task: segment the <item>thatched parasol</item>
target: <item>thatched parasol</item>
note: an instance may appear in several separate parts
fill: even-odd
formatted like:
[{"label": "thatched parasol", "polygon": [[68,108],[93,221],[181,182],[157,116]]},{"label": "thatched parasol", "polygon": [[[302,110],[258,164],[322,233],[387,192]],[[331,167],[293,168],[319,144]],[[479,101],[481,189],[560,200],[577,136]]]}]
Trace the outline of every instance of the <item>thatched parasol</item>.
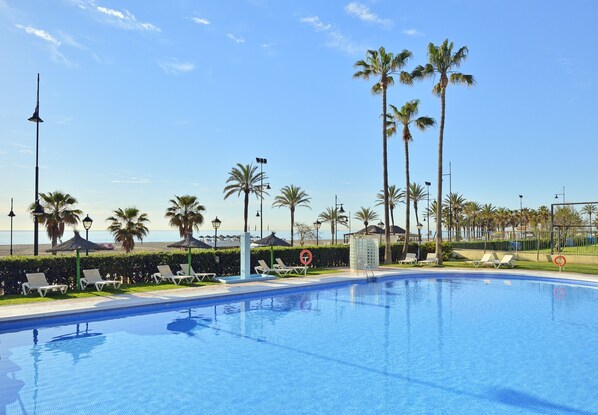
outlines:
[{"label": "thatched parasol", "polygon": [[191,268],[191,249],[194,248],[207,249],[211,249],[211,246],[193,237],[192,234],[187,234],[184,240],[174,243],[167,245],[167,247],[176,248],[188,248],[188,274],[190,273],[189,271]]},{"label": "thatched parasol", "polygon": [[81,250],[90,251],[107,250],[111,249],[101,245],[91,242],[81,237],[78,231],[74,230],[74,237],[56,246],[46,250],[46,252],[57,252],[76,251],[76,279],[77,289],[80,289],[80,258],[79,251]]},{"label": "thatched parasol", "polygon": [[268,236],[264,238],[253,242],[254,243],[258,245],[267,246],[280,246],[287,247],[291,246],[289,243],[279,238],[275,235],[275,232],[273,232]]}]

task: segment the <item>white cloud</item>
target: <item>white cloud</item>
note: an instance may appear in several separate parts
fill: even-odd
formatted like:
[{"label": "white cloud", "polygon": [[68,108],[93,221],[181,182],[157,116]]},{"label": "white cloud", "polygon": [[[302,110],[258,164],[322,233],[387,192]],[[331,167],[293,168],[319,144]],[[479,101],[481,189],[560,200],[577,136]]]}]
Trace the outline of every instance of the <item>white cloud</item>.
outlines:
[{"label": "white cloud", "polygon": [[420,37],[424,34],[415,29],[406,29],[401,32],[404,34],[411,37]]},{"label": "white cloud", "polygon": [[300,21],[307,24],[308,24],[313,27],[316,31],[326,31],[330,29],[331,28],[331,24],[325,24],[320,20],[318,16],[307,16],[309,17],[301,18]]},{"label": "white cloud", "polygon": [[165,72],[169,74],[177,74],[190,72],[194,70],[196,66],[192,63],[184,62],[179,62],[175,59],[164,62],[158,62],[158,64],[162,69]]},{"label": "white cloud", "polygon": [[24,26],[17,23],[16,27],[23,30],[27,33],[35,36],[57,47],[61,45],[60,41],[46,31],[29,26]]},{"label": "white cloud", "polygon": [[97,6],[95,9],[101,13],[107,14],[107,15],[116,17],[124,20],[125,18],[124,14],[122,12],[112,9],[104,8],[106,7]]},{"label": "white cloud", "polygon": [[347,4],[344,9],[346,13],[355,17],[356,17],[365,22],[379,24],[387,26],[392,24],[392,21],[388,19],[383,19],[378,16],[374,13],[366,6],[362,4],[356,2],[352,2]]},{"label": "white cloud", "polygon": [[68,2],[82,10],[84,10],[98,17],[102,17],[102,20],[122,29],[129,30],[149,31],[160,32],[160,28],[150,23],[142,22],[138,21],[134,14],[125,9],[123,11],[96,5],[94,0],[65,0]]},{"label": "white cloud", "polygon": [[212,23],[207,19],[198,17],[197,17],[193,17],[192,19],[195,23],[203,25],[208,25]]},{"label": "white cloud", "polygon": [[273,47],[276,45],[273,43],[265,43],[261,44],[261,47],[264,48],[268,49]]},{"label": "white cloud", "polygon": [[237,37],[234,35],[228,32],[227,37],[237,43],[245,43],[245,39]]}]

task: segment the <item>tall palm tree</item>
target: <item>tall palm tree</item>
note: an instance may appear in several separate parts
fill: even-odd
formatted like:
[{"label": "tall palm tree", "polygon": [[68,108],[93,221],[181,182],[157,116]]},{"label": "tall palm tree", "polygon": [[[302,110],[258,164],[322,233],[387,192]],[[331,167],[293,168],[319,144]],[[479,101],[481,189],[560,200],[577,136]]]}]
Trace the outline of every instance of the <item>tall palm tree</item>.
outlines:
[{"label": "tall palm tree", "polygon": [[486,241],[488,238],[489,230],[494,228],[496,209],[492,204],[487,203],[487,204],[482,205],[480,211],[479,215],[482,222],[486,237],[485,238]]},{"label": "tall palm tree", "polygon": [[550,219],[550,211],[547,206],[543,205],[537,209],[537,219],[538,223],[543,230],[548,229],[548,223]]},{"label": "tall palm tree", "polygon": [[363,222],[364,223],[365,231],[366,236],[368,233],[368,229],[367,229],[370,222],[379,219],[378,214],[372,209],[368,207],[361,207],[355,214],[355,219],[356,219]]},{"label": "tall palm tree", "polygon": [[[449,222],[453,224],[453,226],[455,233],[455,237],[456,241],[460,241],[460,225],[462,218],[462,214],[466,200],[463,196],[457,193],[453,192],[448,195],[445,199],[444,203],[449,205],[451,208],[450,216],[451,215]],[[453,231],[449,229],[449,233]]]},{"label": "tall palm tree", "polygon": [[[397,133],[400,126],[402,129],[402,137],[404,145],[405,155],[406,191],[406,224],[405,228],[406,232],[406,241],[403,247],[403,253],[406,257],[408,250],[408,246],[410,230],[410,213],[411,189],[409,163],[409,142],[413,140],[409,125],[414,125],[422,131],[436,124],[434,119],[430,117],[424,116],[416,118],[418,113],[419,101],[418,99],[406,102],[400,110],[395,105],[390,105],[391,111],[388,118],[388,135],[391,136]],[[420,239],[422,231],[418,230]]]},{"label": "tall palm tree", "polygon": [[[391,230],[393,234],[395,233],[394,210],[397,205],[403,201],[405,193],[401,189],[401,188],[394,185],[389,185],[388,190],[388,200],[390,216],[391,220],[392,228]],[[382,189],[376,196],[377,201],[375,205],[384,205],[384,192]]]},{"label": "tall palm tree", "polygon": [[[413,202],[414,209],[416,220],[416,224],[420,224],[418,213],[418,203],[426,199],[428,195],[424,187],[417,183],[413,182],[410,186],[410,197]],[[421,229],[418,228],[418,240],[421,240]]]},{"label": "tall palm tree", "polygon": [[[366,53],[366,59],[357,61],[353,66],[359,70],[353,74],[353,78],[362,78],[367,80],[371,77],[378,79],[371,89],[372,94],[382,94],[382,136],[383,158],[383,181],[384,203],[384,221],[388,225],[389,221],[388,175],[387,156],[387,128],[386,124],[387,116],[387,87],[394,85],[394,80],[393,75],[399,74],[399,70],[405,66],[412,53],[405,49],[396,56],[392,53],[387,53],[384,47],[381,47],[377,50],[368,50]],[[385,263],[391,263],[390,230],[389,225],[385,227]],[[402,82],[409,82],[409,74],[401,71],[399,80]]]},{"label": "tall palm tree", "polygon": [[466,220],[465,224],[467,227],[467,236],[468,240],[475,239],[477,238],[477,229],[476,225],[478,224],[476,221],[479,217],[482,206],[477,202],[473,201],[469,201],[464,204],[463,212]]},{"label": "tall palm tree", "polygon": [[168,202],[172,205],[167,208],[165,217],[169,219],[169,225],[172,227],[178,227],[180,236],[184,238],[188,234],[193,234],[193,230],[199,230],[199,226],[204,223],[204,218],[201,212],[205,212],[205,207],[199,203],[196,196],[188,195],[176,196]]},{"label": "tall palm tree", "polygon": [[302,206],[310,208],[309,203],[311,199],[306,192],[297,186],[291,185],[290,186],[286,186],[281,189],[281,195],[276,196],[272,206],[275,207],[287,207],[290,209],[291,217],[291,246],[294,242],[293,238],[294,232],[294,216],[296,207]]},{"label": "tall palm tree", "polygon": [[[74,227],[80,220],[79,216],[83,211],[74,208],[78,200],[69,194],[58,191],[43,193],[39,194],[41,200],[40,203],[44,210],[44,214],[38,218],[39,223],[45,225],[48,237],[51,239],[52,247],[55,247],[64,234],[66,225],[70,225]],[[36,204],[33,204],[29,207],[30,213],[33,213]],[[52,253],[56,256],[56,251]]]},{"label": "tall palm tree", "polygon": [[146,225],[149,221],[146,213],[140,213],[139,209],[132,207],[123,209],[119,208],[113,211],[113,216],[108,217],[106,220],[111,222],[107,228],[113,235],[116,243],[121,243],[123,248],[127,254],[134,249],[135,243],[134,239],[137,238],[140,242],[149,232],[149,231]]},{"label": "tall palm tree", "polygon": [[592,235],[592,215],[596,215],[598,212],[596,205],[592,204],[587,204],[583,206],[582,211],[581,209],[582,214],[586,214],[590,217],[588,222],[590,227],[590,238]]},{"label": "tall palm tree", "polygon": [[[441,116],[439,130],[438,153],[437,198],[438,202],[438,215],[440,218],[442,209],[443,145],[445,120],[446,96],[446,91],[449,81],[453,84],[464,84],[470,86],[474,85],[475,81],[473,75],[467,75],[455,71],[467,57],[468,53],[468,47],[462,47],[453,53],[453,42],[449,43],[447,38],[439,47],[430,42],[428,46],[428,63],[424,66],[418,65],[411,74],[411,79],[421,79],[433,76],[439,74],[439,82],[433,86],[433,92],[441,98]],[[436,252],[441,252],[442,234],[442,220],[437,221]],[[442,265],[442,258],[440,257],[438,263]]]},{"label": "tall palm tree", "polygon": [[509,224],[510,216],[510,210],[503,207],[500,207],[495,210],[494,216],[494,220],[496,224],[504,235],[505,235],[506,226]]},{"label": "tall palm tree", "polygon": [[263,194],[269,195],[266,191],[260,188],[260,183],[267,178],[263,172],[257,172],[258,167],[250,164],[244,165],[237,163],[237,166],[232,168],[226,181],[229,185],[226,186],[223,191],[225,193],[224,200],[236,193],[237,195],[244,194],[244,232],[247,232],[248,226],[248,218],[249,196],[252,192],[257,197],[263,197]]},{"label": "tall palm tree", "polygon": [[320,213],[318,219],[325,223],[326,222],[330,223],[331,231],[332,244],[339,242],[336,240],[335,242],[335,232],[336,228],[335,226],[337,223],[344,226],[347,226],[347,216],[341,214],[339,208],[335,207],[328,207],[324,212]]}]

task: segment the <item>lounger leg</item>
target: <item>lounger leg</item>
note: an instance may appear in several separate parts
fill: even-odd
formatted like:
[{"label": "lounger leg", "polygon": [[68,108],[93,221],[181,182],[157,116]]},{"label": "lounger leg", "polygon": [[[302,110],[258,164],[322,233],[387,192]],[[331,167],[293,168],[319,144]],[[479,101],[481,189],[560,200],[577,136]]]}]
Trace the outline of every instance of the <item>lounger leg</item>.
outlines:
[{"label": "lounger leg", "polygon": [[41,297],[45,297],[46,291],[47,290],[39,289],[38,288],[38,293],[39,293]]}]

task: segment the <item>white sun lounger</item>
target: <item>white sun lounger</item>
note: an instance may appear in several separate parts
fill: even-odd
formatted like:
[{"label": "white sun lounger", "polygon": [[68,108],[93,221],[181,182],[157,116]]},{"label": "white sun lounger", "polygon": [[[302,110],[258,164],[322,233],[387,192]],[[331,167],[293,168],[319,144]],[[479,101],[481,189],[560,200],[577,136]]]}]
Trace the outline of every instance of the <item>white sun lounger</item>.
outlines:
[{"label": "white sun lounger", "polygon": [[153,278],[156,284],[160,283],[165,280],[173,283],[177,285],[182,282],[192,283],[195,277],[190,275],[177,275],[173,274],[169,265],[159,265],[157,267],[159,272],[152,274],[152,278]]},{"label": "white sun lounger", "polygon": [[438,263],[438,259],[437,258],[436,253],[428,253],[425,260],[422,260],[418,262],[418,264],[427,265],[435,265]]},{"label": "white sun lounger", "polygon": [[[98,269],[87,269],[83,270],[84,278],[81,278],[80,282],[82,290],[85,290],[88,285],[94,285],[97,291],[101,291],[104,286],[111,285],[116,289],[120,288],[123,280],[119,280],[103,279]],[[107,274],[107,279],[109,276]]]},{"label": "white sun lounger", "polygon": [[414,264],[414,265],[418,263],[417,257],[415,253],[407,253],[405,258],[402,260],[398,261],[399,264]]},{"label": "white sun lounger", "polygon": [[277,262],[274,266],[274,268],[283,270],[288,269],[292,271],[290,272],[297,273],[304,273],[305,276],[307,273],[308,266],[289,266],[285,265],[281,258],[275,258],[276,262]]},{"label": "white sun lounger", "polygon": [[22,283],[22,289],[24,295],[28,295],[31,291],[37,291],[41,297],[45,297],[48,291],[59,291],[63,294],[66,293],[68,288],[67,285],[55,284],[49,284],[44,273],[26,273],[27,282]]},{"label": "white sun lounger", "polygon": [[480,260],[471,260],[465,261],[465,263],[472,264],[476,267],[478,267],[481,265],[485,265],[491,261],[492,259],[493,254],[491,253],[485,253]]},{"label": "white sun lounger", "polygon": [[199,282],[207,278],[208,280],[212,280],[216,277],[216,273],[199,273],[194,271],[192,267],[191,267],[187,264],[180,264],[181,269],[182,270],[177,272],[177,275],[190,275],[192,276]]},{"label": "white sun lounger", "polygon": [[254,267],[255,271],[260,274],[265,275],[273,274],[274,273],[278,275],[279,276],[285,276],[289,274],[292,270],[290,269],[286,269],[272,268],[267,265],[265,261],[261,260],[257,260],[259,265]]},{"label": "white sun lounger", "polygon": [[510,268],[514,268],[515,266],[515,260],[513,255],[509,254],[503,256],[500,260],[496,260],[496,259],[488,261],[486,264],[490,265],[494,265],[495,268],[501,268],[501,266],[509,266]]}]

